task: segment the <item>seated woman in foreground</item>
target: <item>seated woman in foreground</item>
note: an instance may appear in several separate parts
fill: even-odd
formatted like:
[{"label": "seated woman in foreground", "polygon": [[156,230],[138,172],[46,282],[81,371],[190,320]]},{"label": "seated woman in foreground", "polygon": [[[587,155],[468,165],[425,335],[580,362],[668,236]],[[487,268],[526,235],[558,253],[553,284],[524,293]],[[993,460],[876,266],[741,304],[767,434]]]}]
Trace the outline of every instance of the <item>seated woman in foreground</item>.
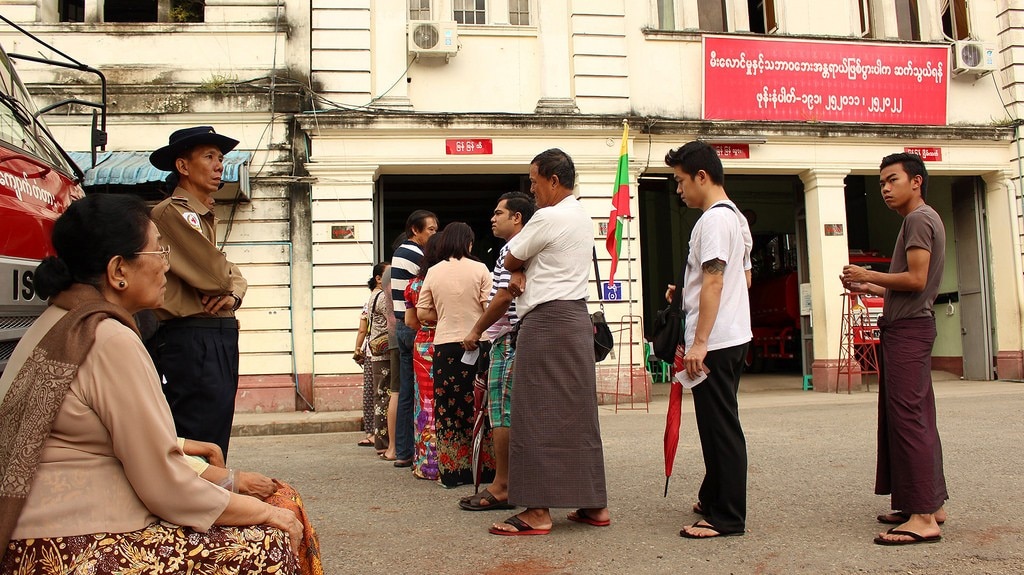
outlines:
[{"label": "seated woman in foreground", "polygon": [[36,270],[35,286],[41,297],[48,297],[50,304],[21,340],[0,380],[0,543],[0,574],[85,572],[103,574],[158,571],[203,574],[222,572],[297,574],[295,553],[303,536],[302,524],[291,511],[223,489],[200,478],[190,467],[177,444],[173,422],[150,358],[139,337],[131,314],[163,303],[168,257],[144,204],[133,196],[93,195],[73,203],[55,224],[52,237],[57,256],[45,259]]}]

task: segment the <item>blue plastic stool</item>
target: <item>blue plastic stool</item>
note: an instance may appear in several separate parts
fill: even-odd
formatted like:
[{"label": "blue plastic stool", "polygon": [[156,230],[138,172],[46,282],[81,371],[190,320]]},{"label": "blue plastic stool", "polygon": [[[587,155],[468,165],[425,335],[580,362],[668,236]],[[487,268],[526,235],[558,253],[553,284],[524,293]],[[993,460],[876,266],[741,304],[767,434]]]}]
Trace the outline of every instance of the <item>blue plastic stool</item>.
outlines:
[{"label": "blue plastic stool", "polygon": [[812,381],[812,375],[804,375],[803,377],[802,390],[813,390]]}]

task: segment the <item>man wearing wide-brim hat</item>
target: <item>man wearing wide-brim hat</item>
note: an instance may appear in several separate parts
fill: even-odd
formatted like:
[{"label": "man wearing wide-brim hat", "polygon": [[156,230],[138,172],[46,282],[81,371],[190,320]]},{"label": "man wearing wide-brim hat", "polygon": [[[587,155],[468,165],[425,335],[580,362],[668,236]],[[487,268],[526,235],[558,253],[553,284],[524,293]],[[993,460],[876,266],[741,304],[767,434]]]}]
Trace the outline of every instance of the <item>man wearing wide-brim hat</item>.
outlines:
[{"label": "man wearing wide-brim hat", "polygon": [[246,292],[247,283],[237,267],[215,246],[217,219],[213,211],[213,193],[219,189],[223,172],[223,156],[238,145],[237,140],[218,134],[208,125],[177,130],[170,135],[168,144],[152,153],[149,160],[158,169],[172,172],[171,182],[177,176],[177,184],[171,195],[152,210],[151,217],[160,231],[170,264],[163,306],[156,311],[161,327],[146,344],[164,384],[163,389],[172,412],[178,435],[185,438],[216,443],[227,457],[238,379],[238,323],[234,316]]}]

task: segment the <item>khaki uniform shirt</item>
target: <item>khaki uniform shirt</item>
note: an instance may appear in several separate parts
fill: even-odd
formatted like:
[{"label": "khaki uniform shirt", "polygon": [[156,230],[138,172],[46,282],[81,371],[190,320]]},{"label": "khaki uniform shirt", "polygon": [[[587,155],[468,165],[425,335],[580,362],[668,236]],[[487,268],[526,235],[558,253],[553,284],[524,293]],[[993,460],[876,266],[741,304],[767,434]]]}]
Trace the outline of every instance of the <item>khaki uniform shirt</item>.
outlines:
[{"label": "khaki uniform shirt", "polygon": [[[210,316],[204,310],[201,299],[205,295],[221,295],[234,294],[241,300],[247,291],[247,283],[237,267],[216,246],[216,230],[217,220],[215,214],[198,199],[179,186],[172,195],[153,208],[151,217],[161,233],[163,242],[171,248],[169,256],[170,268],[167,274],[167,282],[164,305],[155,312],[160,320],[192,316]],[[217,313],[218,317],[234,317],[234,311],[229,306]]]}]

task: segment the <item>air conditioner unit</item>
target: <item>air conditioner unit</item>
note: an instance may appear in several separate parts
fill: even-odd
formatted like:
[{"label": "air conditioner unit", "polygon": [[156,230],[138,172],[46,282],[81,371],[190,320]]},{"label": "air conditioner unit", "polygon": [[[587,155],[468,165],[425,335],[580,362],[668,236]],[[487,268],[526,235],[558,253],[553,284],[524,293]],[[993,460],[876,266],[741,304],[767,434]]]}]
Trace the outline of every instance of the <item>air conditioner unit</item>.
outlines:
[{"label": "air conditioner unit", "polygon": [[408,27],[408,52],[420,56],[449,58],[457,54],[459,48],[457,30],[457,21],[410,21]]},{"label": "air conditioner unit", "polygon": [[952,71],[954,76],[967,75],[972,75],[979,78],[996,70],[995,54],[996,50],[994,45],[974,40],[963,40],[953,42],[953,67]]}]

